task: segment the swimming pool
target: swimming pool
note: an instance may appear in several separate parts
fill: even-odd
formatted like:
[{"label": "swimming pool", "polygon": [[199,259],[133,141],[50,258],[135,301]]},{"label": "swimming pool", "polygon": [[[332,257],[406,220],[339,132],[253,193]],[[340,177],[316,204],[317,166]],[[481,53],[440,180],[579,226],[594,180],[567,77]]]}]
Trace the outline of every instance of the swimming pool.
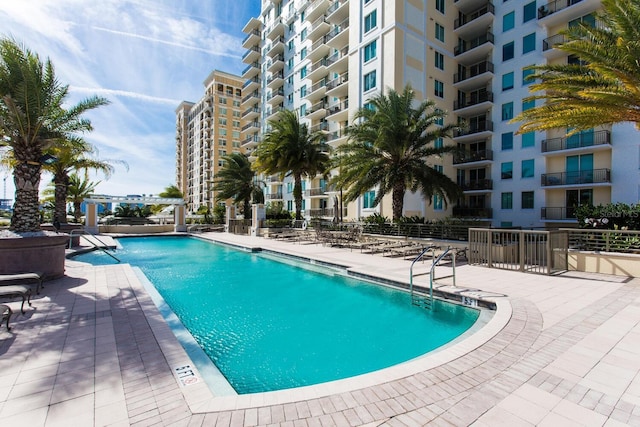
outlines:
[{"label": "swimming pool", "polygon": [[[432,311],[412,306],[406,293],[345,277],[342,271],[320,268],[294,260],[242,251],[197,239],[180,237],[122,238],[118,258],[135,266],[139,266],[192,335],[237,392],[241,394],[303,386],[352,376],[384,368],[415,358],[454,339],[468,329],[478,317],[478,310],[438,301]],[[99,264],[112,262],[110,258],[100,252],[80,256],[79,260]]]}]

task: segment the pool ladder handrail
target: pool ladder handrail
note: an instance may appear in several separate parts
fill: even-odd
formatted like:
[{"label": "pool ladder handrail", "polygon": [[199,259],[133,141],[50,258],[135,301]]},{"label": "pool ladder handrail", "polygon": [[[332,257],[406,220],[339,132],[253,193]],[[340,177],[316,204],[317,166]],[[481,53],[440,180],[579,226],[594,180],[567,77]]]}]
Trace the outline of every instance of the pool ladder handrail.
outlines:
[{"label": "pool ladder handrail", "polygon": [[75,229],[70,231],[69,250],[72,246],[72,241],[75,231],[77,231],[81,234],[88,234],[95,238],[99,243],[104,246],[100,246],[96,245],[93,241],[89,239],[84,239],[93,245],[95,249],[100,250],[106,254],[111,257],[119,263],[121,263],[121,260],[107,250],[106,249],[106,244],[98,238],[96,234],[88,232],[87,230],[79,229]]},{"label": "pool ladder handrail", "polygon": [[432,264],[429,271],[429,307],[432,308],[433,298],[433,284],[435,268],[442,259],[451,251],[452,257],[452,265],[453,271],[452,276],[446,276],[449,277],[453,277],[453,284],[455,287],[455,263],[456,251],[452,251],[452,249],[449,245],[446,250],[436,258],[435,255],[435,251],[438,247],[433,245],[424,249],[412,262],[410,268],[410,282],[409,287],[411,300],[414,301],[413,280],[413,268],[415,263],[421,259],[428,251],[433,251],[434,257]]}]

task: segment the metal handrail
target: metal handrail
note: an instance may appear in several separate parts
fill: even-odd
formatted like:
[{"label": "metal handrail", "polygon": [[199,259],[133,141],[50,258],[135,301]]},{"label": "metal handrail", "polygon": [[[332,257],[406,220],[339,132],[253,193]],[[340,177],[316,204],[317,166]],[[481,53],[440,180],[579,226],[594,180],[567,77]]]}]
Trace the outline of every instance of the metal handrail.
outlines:
[{"label": "metal handrail", "polygon": [[106,245],[103,241],[102,241],[94,234],[82,229],[75,229],[70,232],[69,250],[72,246],[72,242],[74,231],[78,231],[81,233],[90,235],[94,238],[101,244],[105,246],[105,247],[97,246],[92,240],[85,239],[90,243],[97,249],[102,251],[111,257],[119,263],[122,261],[105,249]]},{"label": "metal handrail", "polygon": [[410,295],[413,302],[413,267],[416,262],[423,258],[423,257],[428,251],[433,250],[434,252],[434,259],[430,268],[429,275],[429,306],[432,307],[433,299],[433,279],[435,271],[435,267],[450,251],[452,255],[452,270],[453,268],[452,276],[446,276],[449,277],[453,277],[453,286],[456,286],[455,277],[455,259],[456,253],[451,251],[452,249],[450,246],[441,254],[436,258],[435,255],[435,249],[438,247],[433,245],[424,249],[412,262],[410,268],[410,281],[409,285]]}]

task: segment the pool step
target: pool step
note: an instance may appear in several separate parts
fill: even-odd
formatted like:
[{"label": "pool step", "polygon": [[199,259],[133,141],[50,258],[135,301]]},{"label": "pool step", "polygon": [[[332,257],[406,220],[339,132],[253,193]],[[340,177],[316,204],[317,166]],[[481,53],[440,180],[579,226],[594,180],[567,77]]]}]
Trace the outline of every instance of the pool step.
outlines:
[{"label": "pool step", "polygon": [[421,307],[426,309],[430,309],[432,306],[432,300],[429,298],[425,296],[415,295],[415,293],[412,297],[412,305]]}]

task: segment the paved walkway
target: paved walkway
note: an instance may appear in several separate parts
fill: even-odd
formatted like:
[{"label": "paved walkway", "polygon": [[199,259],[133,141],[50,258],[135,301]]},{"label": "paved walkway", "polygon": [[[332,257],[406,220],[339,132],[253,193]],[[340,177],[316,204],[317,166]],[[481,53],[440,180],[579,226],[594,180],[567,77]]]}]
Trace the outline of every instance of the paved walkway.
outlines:
[{"label": "paved walkway", "polygon": [[[640,280],[609,276],[574,274],[550,277],[467,266],[458,267],[456,288],[449,278],[437,282],[439,287],[451,292],[494,300],[499,308],[486,326],[469,338],[423,359],[371,374],[319,386],[244,396],[214,397],[203,382],[183,386],[177,368],[193,365],[147,294],[132,267],[125,265],[94,267],[69,260],[65,277],[48,283],[27,314],[13,317],[13,331],[0,330],[0,425],[14,422],[31,426],[79,425],[328,426],[388,425],[395,426],[446,425],[507,426],[591,426],[640,425]],[[207,236],[247,247],[258,246],[351,267],[354,272],[407,282],[408,262],[334,248],[212,233]],[[446,266],[439,273],[448,275]]]}]

